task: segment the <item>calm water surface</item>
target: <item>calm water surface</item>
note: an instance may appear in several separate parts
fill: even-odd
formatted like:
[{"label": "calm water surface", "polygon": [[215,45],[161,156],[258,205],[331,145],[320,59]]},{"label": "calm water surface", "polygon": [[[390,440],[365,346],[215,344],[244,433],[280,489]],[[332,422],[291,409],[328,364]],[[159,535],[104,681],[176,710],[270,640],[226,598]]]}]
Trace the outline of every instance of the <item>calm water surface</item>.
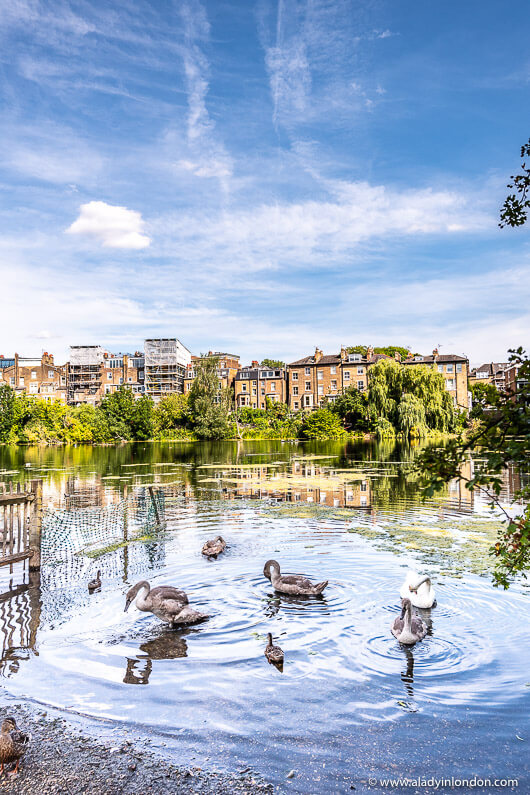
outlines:
[{"label": "calm water surface", "polygon": [[[247,443],[127,445],[117,448],[3,449],[0,453],[1,480],[44,478],[48,551],[39,582],[4,572],[0,609],[2,686],[12,695],[28,697],[65,710],[113,720],[153,732],[179,760],[229,769],[253,768],[284,790],[312,792],[379,791],[367,781],[392,776],[519,777],[519,792],[530,791],[528,767],[530,735],[529,592],[521,583],[504,593],[491,587],[487,551],[499,524],[488,508],[455,484],[430,504],[420,502],[417,481],[410,467],[416,451],[387,445],[327,443],[299,444]],[[211,615],[206,623],[180,631],[167,629],[155,617],[132,608],[124,615],[124,593],[131,584],[146,577],[152,585],[173,584],[185,589],[192,605]],[[98,524],[97,514],[111,515],[125,493],[141,493],[147,483],[164,488],[166,528],[92,558],[120,538],[121,528]],[[399,588],[408,568],[432,573],[439,606],[422,614],[430,629],[425,641],[410,650],[400,646],[390,634],[390,624],[399,610]],[[262,573],[264,561],[273,556],[284,570],[330,581],[321,599],[278,596]],[[269,630],[286,653],[283,673],[268,665],[263,652]],[[203,541],[221,533],[229,548],[216,562],[204,559],[200,552]],[[85,583],[101,570],[104,588],[89,598]],[[505,500],[519,483],[512,474],[505,479]]]}]

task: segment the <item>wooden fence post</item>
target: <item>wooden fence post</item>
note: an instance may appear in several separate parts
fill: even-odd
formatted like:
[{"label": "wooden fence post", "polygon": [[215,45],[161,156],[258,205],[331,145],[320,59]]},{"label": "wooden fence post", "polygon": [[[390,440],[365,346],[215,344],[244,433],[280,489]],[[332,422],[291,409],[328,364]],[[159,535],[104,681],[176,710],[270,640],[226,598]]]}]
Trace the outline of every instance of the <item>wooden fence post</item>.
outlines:
[{"label": "wooden fence post", "polygon": [[161,521],[157,503],[153,488],[152,486],[149,486],[148,489],[152,502],[153,507],[154,509],[156,520],[159,525],[161,524]]},{"label": "wooden fence post", "polygon": [[29,563],[29,567],[30,571],[40,570],[41,564],[41,540],[43,512],[43,480],[33,480],[31,483],[31,490],[34,495],[30,513],[29,542],[30,549],[34,551]]}]

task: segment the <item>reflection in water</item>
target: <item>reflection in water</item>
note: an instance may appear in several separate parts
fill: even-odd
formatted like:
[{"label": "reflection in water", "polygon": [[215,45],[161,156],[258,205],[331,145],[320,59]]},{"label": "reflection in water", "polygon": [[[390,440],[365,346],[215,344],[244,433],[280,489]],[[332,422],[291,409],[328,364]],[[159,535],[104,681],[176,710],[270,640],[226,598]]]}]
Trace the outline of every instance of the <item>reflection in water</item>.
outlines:
[{"label": "reflection in water", "polygon": [[192,630],[162,630],[158,636],[139,645],[140,653],[134,658],[127,658],[127,667],[123,682],[127,684],[138,684],[147,685],[153,668],[152,661],[183,658],[188,656],[188,646],[185,638]]},{"label": "reflection in water", "polygon": [[[162,729],[169,745],[210,755],[213,762],[245,758],[273,779],[283,770],[287,752],[301,772],[301,791],[342,791],[337,778],[363,750],[360,740],[377,725],[386,755],[415,741],[417,726],[405,713],[421,709],[428,732],[442,725],[449,739],[446,756],[452,756],[462,717],[474,720],[468,737],[480,748],[492,723],[528,734],[527,609],[524,589],[517,587],[505,594],[494,591],[487,578],[461,572],[483,573],[495,521],[472,515],[467,497],[452,486],[436,501],[423,504],[410,466],[417,452],[388,443],[380,445],[332,442],[289,445],[250,443],[203,445],[126,445],[114,448],[0,450],[0,463],[22,480],[25,456],[32,462],[31,477],[45,477],[48,505],[58,504],[66,526],[82,505],[118,506],[125,494],[154,483],[164,488],[168,521],[164,531],[92,558],[64,543],[55,561],[42,567],[41,581],[2,586],[0,600],[1,672],[6,690],[86,713]],[[199,629],[170,630],[150,617],[124,617],[123,597],[130,584],[143,578],[159,585],[176,582],[211,619]],[[439,593],[439,608],[420,612],[428,627],[428,637],[414,649],[402,649],[388,631],[405,568],[431,570]],[[289,571],[303,569],[314,581],[329,577],[330,585],[320,597],[301,597],[275,593],[261,572],[262,562],[276,552]],[[270,631],[287,643],[282,677],[271,671],[263,655],[263,637]],[[230,549],[215,566],[202,559],[203,541],[218,534],[229,540]],[[85,585],[101,568],[103,590],[89,598]],[[230,500],[257,490],[283,504],[271,505],[262,500]],[[493,750],[490,764],[502,762],[501,752]],[[89,521],[83,532],[94,533]]]}]

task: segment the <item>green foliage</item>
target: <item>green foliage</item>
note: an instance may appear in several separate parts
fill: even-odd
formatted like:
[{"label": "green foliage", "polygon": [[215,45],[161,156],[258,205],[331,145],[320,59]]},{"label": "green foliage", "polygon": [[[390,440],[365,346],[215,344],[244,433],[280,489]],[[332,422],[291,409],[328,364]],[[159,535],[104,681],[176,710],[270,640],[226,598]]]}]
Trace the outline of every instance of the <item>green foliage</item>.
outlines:
[{"label": "green foliage", "polygon": [[[528,214],[530,210],[530,168],[523,159],[520,174],[511,176],[511,181],[506,187],[516,189],[514,193],[508,195],[501,209],[499,226],[503,228],[507,226],[515,227],[524,225],[528,219]],[[522,146],[520,154],[521,158],[530,157],[530,138],[528,142]]]},{"label": "green foliage", "polygon": [[105,419],[108,425],[110,435],[112,439],[123,440],[130,440],[134,438],[132,429],[135,413],[135,399],[132,390],[128,387],[120,387],[118,390],[105,396],[101,401],[99,408]]},{"label": "green foliage", "polygon": [[393,360],[389,359],[380,361],[369,368],[369,378],[368,401],[370,413],[374,421],[381,418],[388,420],[392,426],[406,436],[423,436],[432,431],[444,433],[451,432],[456,428],[456,414],[451,396],[446,390],[443,376],[432,368],[425,366],[404,366]]},{"label": "green foliage", "polygon": [[144,395],[135,401],[133,414],[131,420],[131,429],[132,437],[137,440],[145,440],[152,439],[155,431],[154,412],[154,405],[152,399],[148,396]]},{"label": "green foliage", "polygon": [[491,408],[496,404],[498,396],[498,390],[494,385],[483,382],[477,382],[469,385],[469,390],[472,395],[472,400],[473,406],[471,412],[471,417],[480,417],[485,409]]},{"label": "green foliage", "polygon": [[171,437],[173,430],[186,428],[189,424],[191,419],[188,402],[188,395],[180,394],[171,394],[162,398],[159,403],[155,406],[154,413],[155,435],[165,438]]},{"label": "green foliage", "polygon": [[196,376],[189,394],[189,405],[192,428],[198,439],[222,439],[228,437],[229,429],[228,414],[231,402],[231,395],[229,390],[221,387],[218,375],[218,357],[200,357],[195,366]]},{"label": "green foliage", "polygon": [[[524,477],[530,470],[530,361],[522,349],[511,351],[510,361],[519,366],[518,377],[519,387],[515,393],[488,393],[488,398],[493,404],[494,411],[483,410],[480,418],[475,419],[467,432],[460,434],[443,448],[429,448],[420,455],[417,465],[423,479],[424,493],[428,497],[443,489],[450,480],[461,480],[470,491],[480,491],[489,497],[491,504],[504,513],[505,521],[494,546],[490,550],[496,561],[494,584],[508,588],[514,577],[520,572],[526,578],[526,572],[530,567],[530,483],[523,481],[512,496],[515,509],[519,508],[519,514],[514,518],[506,511],[500,500],[503,481],[510,468]],[[480,459],[473,470],[468,466],[472,450],[480,453]]]},{"label": "green foliage", "polygon": [[370,430],[372,425],[369,414],[367,394],[360,392],[355,386],[350,386],[340,395],[333,401],[329,400],[325,400],[325,407],[340,417],[348,429],[366,432]]},{"label": "green foliage", "polygon": [[9,439],[15,420],[15,394],[8,384],[2,384],[0,387],[0,442],[4,442]]},{"label": "green foliage", "polygon": [[283,361],[266,358],[261,361],[261,366],[270,368],[271,369],[281,369],[285,367],[285,363]]},{"label": "green foliage", "polygon": [[345,435],[343,424],[339,416],[335,413],[325,408],[321,408],[304,415],[300,431],[301,438],[306,439],[338,439]]},{"label": "green foliage", "polygon": [[[409,349],[402,346],[398,346],[390,345],[391,346],[374,347],[374,354],[384,354],[392,358],[394,358],[395,353],[399,353],[404,360],[409,354]],[[350,346],[346,349],[348,353],[358,353],[364,356],[367,354],[368,346],[359,345],[355,346]],[[418,355],[417,353],[412,355]]]}]

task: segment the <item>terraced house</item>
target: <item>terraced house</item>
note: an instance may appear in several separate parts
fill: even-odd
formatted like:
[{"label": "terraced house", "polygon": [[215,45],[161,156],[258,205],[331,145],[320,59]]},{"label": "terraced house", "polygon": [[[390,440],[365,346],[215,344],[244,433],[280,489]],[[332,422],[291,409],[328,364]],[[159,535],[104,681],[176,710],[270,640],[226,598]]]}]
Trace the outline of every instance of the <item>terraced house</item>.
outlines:
[{"label": "terraced house", "polygon": [[13,359],[0,358],[0,383],[6,383],[19,394],[23,393],[49,401],[58,400],[66,402],[66,366],[55,365],[53,355],[45,351],[40,358],[24,358],[15,353]]},{"label": "terraced house", "polygon": [[317,346],[314,354],[288,364],[288,382],[289,408],[294,411],[318,407],[325,398],[332,399],[336,397],[352,385],[360,391],[366,390],[368,384],[367,375],[368,367],[382,356],[373,354],[373,349],[369,347],[366,358],[357,353],[348,353],[344,346],[338,354],[325,355]]},{"label": "terraced house", "polygon": [[184,392],[186,395],[190,391],[196,376],[196,367],[197,363],[205,359],[214,358],[218,360],[218,368],[219,390],[225,387],[233,388],[235,377],[241,368],[239,355],[222,352],[215,352],[209,351],[207,355],[203,356],[196,356],[192,355],[191,361],[187,366],[184,381]]},{"label": "terraced house", "polygon": [[268,398],[273,402],[287,403],[287,376],[284,368],[269,368],[260,366],[256,360],[250,366],[242,368],[237,374],[234,381],[236,407],[242,407],[247,406],[265,410]]}]

